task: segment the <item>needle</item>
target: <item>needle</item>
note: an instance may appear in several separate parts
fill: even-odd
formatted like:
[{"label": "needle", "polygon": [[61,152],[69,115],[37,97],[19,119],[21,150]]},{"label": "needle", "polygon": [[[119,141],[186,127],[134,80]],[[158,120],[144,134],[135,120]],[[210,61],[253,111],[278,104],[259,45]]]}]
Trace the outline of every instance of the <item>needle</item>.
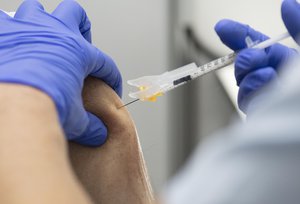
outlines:
[{"label": "needle", "polygon": [[140,100],[141,99],[137,99],[135,100],[130,102],[118,108],[119,109],[123,108],[132,104]]}]

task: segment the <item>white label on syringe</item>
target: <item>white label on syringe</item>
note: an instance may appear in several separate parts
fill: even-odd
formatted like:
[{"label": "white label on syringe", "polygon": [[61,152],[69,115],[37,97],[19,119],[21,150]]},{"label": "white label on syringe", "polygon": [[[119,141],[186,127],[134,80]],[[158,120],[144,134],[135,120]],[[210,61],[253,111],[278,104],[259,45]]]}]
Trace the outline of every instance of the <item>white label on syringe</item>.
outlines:
[{"label": "white label on syringe", "polygon": [[199,67],[199,71],[193,74],[192,77],[193,79],[208,73],[215,70],[219,69],[223,67],[225,67],[233,63],[235,59],[236,55],[235,53],[231,53],[231,54],[225,56],[208,63]]}]

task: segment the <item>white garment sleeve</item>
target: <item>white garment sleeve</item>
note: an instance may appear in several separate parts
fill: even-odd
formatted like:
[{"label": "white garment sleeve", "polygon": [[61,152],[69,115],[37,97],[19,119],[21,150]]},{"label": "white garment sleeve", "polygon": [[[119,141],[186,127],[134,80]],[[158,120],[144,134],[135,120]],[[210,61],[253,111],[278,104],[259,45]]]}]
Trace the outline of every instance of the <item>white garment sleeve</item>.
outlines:
[{"label": "white garment sleeve", "polygon": [[257,99],[262,101],[256,112],[254,112],[245,124],[236,124],[227,130],[222,131],[214,137],[214,139],[201,146],[199,146],[189,162],[175,178],[171,181],[169,186],[163,194],[164,204],[300,204],[300,70],[299,61],[296,67],[293,63],[293,69],[288,69],[282,79],[283,88],[278,89],[273,87],[273,91],[267,90],[263,93],[272,92],[266,96],[262,96]]}]

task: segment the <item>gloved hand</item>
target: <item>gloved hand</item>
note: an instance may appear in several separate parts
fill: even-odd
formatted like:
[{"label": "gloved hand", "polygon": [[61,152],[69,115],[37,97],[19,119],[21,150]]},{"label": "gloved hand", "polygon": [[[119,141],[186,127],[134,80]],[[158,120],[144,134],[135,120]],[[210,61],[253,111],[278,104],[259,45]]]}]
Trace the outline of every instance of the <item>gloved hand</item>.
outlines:
[{"label": "gloved hand", "polygon": [[236,51],[242,50],[237,56],[235,63],[235,75],[237,82],[238,87],[239,85],[238,102],[239,108],[246,114],[248,108],[253,105],[252,102],[255,97],[262,89],[264,87],[272,81],[276,80],[281,67],[290,57],[296,55],[296,51],[285,46],[277,44],[265,49],[245,49],[247,47],[245,39],[248,35],[253,41],[257,41],[261,42],[269,38],[265,35],[256,31],[249,26],[230,20],[221,20],[215,27],[215,29],[220,38],[223,43],[233,50]]},{"label": "gloved hand", "polygon": [[18,9],[13,19],[3,12],[0,13],[0,82],[5,83],[15,83],[34,87],[46,93],[52,98],[56,105],[60,121],[63,128],[68,139],[85,145],[96,146],[101,145],[106,140],[107,132],[105,125],[94,115],[85,111],[82,100],[81,94],[83,87],[84,79],[89,75],[100,78],[109,85],[121,96],[122,88],[121,76],[114,62],[106,55],[95,47],[91,45],[91,24],[84,10],[79,4],[72,0],[63,1],[52,14],[46,13],[40,3],[34,0],[26,0]]}]

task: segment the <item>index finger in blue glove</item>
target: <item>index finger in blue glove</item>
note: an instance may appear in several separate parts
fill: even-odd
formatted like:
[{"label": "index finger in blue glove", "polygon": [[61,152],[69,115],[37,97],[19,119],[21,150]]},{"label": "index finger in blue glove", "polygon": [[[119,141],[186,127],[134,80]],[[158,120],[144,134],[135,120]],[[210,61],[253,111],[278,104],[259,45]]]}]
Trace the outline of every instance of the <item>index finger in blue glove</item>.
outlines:
[{"label": "index finger in blue glove", "polygon": [[246,75],[253,71],[267,66],[268,64],[268,59],[267,54],[264,50],[256,49],[247,49],[242,51],[237,55],[235,65],[235,75],[237,82],[238,87]]},{"label": "index finger in blue glove", "polygon": [[268,55],[269,65],[272,66],[276,71],[280,71],[280,68],[290,59],[297,55],[299,55],[298,54],[297,50],[293,49],[290,48],[280,44],[276,44],[267,49],[266,48],[267,57]]},{"label": "index finger in blue glove", "polygon": [[74,32],[80,32],[83,37],[89,42],[91,43],[91,23],[85,11],[76,1],[72,0],[64,0],[64,1],[60,3],[58,7],[53,11],[52,15],[62,22]]},{"label": "index finger in blue glove", "polygon": [[251,28],[250,26],[233,21],[232,20],[224,19],[217,23],[215,27],[215,30],[218,35],[223,43],[230,48],[235,51],[241,50],[242,49],[247,48],[247,45],[245,41],[246,37],[249,36],[253,41],[257,41],[261,42],[266,40],[269,37]]},{"label": "index finger in blue glove", "polygon": [[[101,79],[114,89],[120,97],[122,94],[122,82],[121,75],[116,65],[111,58],[99,50],[95,47],[89,45],[90,49],[89,55],[91,63],[90,68],[87,73],[87,74]],[[91,42],[91,24],[84,9],[75,1],[71,0],[65,0],[60,4],[52,14],[56,18],[62,22],[70,28],[74,32],[80,32],[83,37],[89,42]]]},{"label": "index finger in blue glove", "polygon": [[246,49],[240,52],[237,56],[235,63],[235,75],[237,80],[237,84],[240,85],[241,82],[247,74],[255,70],[263,68],[268,66],[273,68],[275,71],[279,71],[283,64],[284,64],[290,59],[297,54],[297,51],[295,50],[279,44],[275,44],[267,50],[255,49]]},{"label": "index finger in blue glove", "polygon": [[[42,4],[39,1],[35,0],[25,0],[19,7],[16,12],[14,18],[16,19],[23,20],[27,20],[35,22],[41,19],[41,18],[37,17],[42,13],[40,12],[44,12],[44,8]],[[43,23],[45,22],[40,22]]]},{"label": "index finger in blue glove", "polygon": [[264,67],[266,68],[259,69],[252,72],[247,75],[243,80],[240,85],[240,87],[238,95],[239,108],[245,113],[247,113],[247,108],[248,110],[249,105],[251,105],[252,101],[259,92],[258,90],[260,90],[271,82],[276,80],[275,79],[277,78],[277,74],[275,70],[271,67]]},{"label": "index finger in blue glove", "polygon": [[85,131],[81,136],[74,139],[72,140],[82,145],[90,146],[92,147],[96,147],[104,144],[107,138],[107,129],[105,125],[101,120],[91,113],[87,112],[88,120],[89,118],[89,123]]},{"label": "index finger in blue glove", "polygon": [[285,25],[289,32],[296,42],[300,45],[299,39],[300,29],[300,5],[298,2],[300,1],[292,0],[287,0],[283,1],[281,9],[282,16],[283,22],[284,20]]},{"label": "index finger in blue glove", "polygon": [[[81,100],[79,101],[73,101],[73,103],[69,105],[70,109],[74,109],[77,111],[70,112],[70,117],[68,123],[64,124],[64,128],[66,133],[69,140],[78,142],[79,143],[83,145],[93,146],[97,146],[102,145],[105,141],[107,137],[107,131],[106,127],[103,122],[94,115],[91,113],[86,111],[83,106],[83,101]],[[79,94],[80,96],[80,92],[78,92]]]},{"label": "index finger in blue glove", "polygon": [[122,79],[121,74],[117,66],[113,60],[107,55],[94,46],[92,46],[91,56],[93,63],[91,66],[90,70],[88,72],[89,75],[93,76],[102,80],[107,84],[113,89],[115,90],[117,94],[121,97],[122,95]]}]

